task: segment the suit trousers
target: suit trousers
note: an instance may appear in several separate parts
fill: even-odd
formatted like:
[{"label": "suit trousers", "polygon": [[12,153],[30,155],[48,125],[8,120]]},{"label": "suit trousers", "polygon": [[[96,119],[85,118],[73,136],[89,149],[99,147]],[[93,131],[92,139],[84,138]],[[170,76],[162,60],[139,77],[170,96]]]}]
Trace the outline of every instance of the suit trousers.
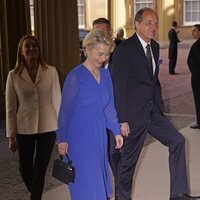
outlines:
[{"label": "suit trousers", "polygon": [[177,55],[178,49],[177,44],[173,44],[170,46],[169,53],[169,73],[173,74],[174,72],[175,74],[175,69],[177,61]]},{"label": "suit trousers", "polygon": [[197,122],[199,125],[200,123],[200,80],[199,76],[195,74],[196,75],[192,74],[192,80],[191,82],[193,94],[194,99],[195,107]]},{"label": "suit trousers", "polygon": [[43,191],[46,171],[49,163],[53,148],[55,143],[56,133],[54,132],[46,132],[46,133],[26,135],[17,134],[17,142],[19,158],[19,168],[21,176],[27,188],[31,193],[31,200],[41,200]]},{"label": "suit trousers", "polygon": [[125,142],[124,146],[121,151],[121,160],[118,166],[117,182],[117,186],[118,200],[131,200],[132,180],[136,165],[144,143],[147,133],[151,135],[159,141],[168,148],[169,152],[169,160],[170,182],[170,196],[174,196],[178,194],[188,193],[188,185],[186,168],[185,153],[185,141],[184,137],[180,134],[164,115],[153,112],[151,122],[147,123],[140,127],[133,127],[129,136],[125,138]]},{"label": "suit trousers", "polygon": [[107,131],[108,135],[108,157],[111,169],[112,169],[113,177],[114,175],[115,189],[115,199],[117,199],[117,192],[116,194],[117,190],[116,185],[117,171],[118,165],[120,161],[121,155],[121,154],[120,150],[115,148],[116,144],[115,137],[112,133],[111,131]]},{"label": "suit trousers", "polygon": [[175,69],[177,61],[177,53],[175,54],[170,58],[169,59],[169,73],[173,74],[174,72],[175,74]]}]

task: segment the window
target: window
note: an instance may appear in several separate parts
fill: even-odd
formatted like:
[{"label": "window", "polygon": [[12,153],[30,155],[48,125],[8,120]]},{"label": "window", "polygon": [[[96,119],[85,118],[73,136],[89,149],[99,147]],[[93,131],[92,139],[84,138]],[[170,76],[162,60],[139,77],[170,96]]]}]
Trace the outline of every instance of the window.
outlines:
[{"label": "window", "polygon": [[154,8],[153,7],[154,0],[135,0],[134,3],[135,3],[134,6],[135,4],[134,9],[134,13],[137,13],[137,11],[144,7]]},{"label": "window", "polygon": [[29,0],[30,6],[30,13],[31,25],[31,29],[33,35],[34,32],[34,4],[33,0]]},{"label": "window", "polygon": [[[77,1],[78,13],[78,19],[79,27],[80,29],[84,29],[85,27],[85,0],[79,0]],[[31,30],[34,35],[34,0],[29,0],[30,11],[31,25]]]},{"label": "window", "polygon": [[200,23],[200,0],[184,0],[184,25],[192,25],[196,23]]},{"label": "window", "polygon": [[79,28],[85,28],[85,0],[79,0],[77,1],[78,5],[77,3],[78,9],[78,20]]}]

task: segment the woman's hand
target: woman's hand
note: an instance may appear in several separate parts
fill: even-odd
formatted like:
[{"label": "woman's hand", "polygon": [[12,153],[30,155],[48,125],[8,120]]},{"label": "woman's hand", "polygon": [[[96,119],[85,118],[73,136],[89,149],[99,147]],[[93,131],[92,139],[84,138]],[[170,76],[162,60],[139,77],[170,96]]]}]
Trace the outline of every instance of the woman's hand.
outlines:
[{"label": "woman's hand", "polygon": [[123,137],[120,135],[116,135],[115,137],[116,143],[115,149],[116,147],[116,149],[120,149],[123,145]]},{"label": "woman's hand", "polygon": [[65,142],[61,142],[63,143],[58,143],[58,150],[60,155],[65,156],[65,155],[67,152],[68,148],[68,144]]},{"label": "woman's hand", "polygon": [[123,136],[128,137],[129,133],[130,135],[130,131],[129,124],[126,122],[122,123],[121,124],[121,132]]},{"label": "woman's hand", "polygon": [[17,148],[17,146],[16,141],[14,137],[9,137],[9,148],[13,153],[16,152]]}]

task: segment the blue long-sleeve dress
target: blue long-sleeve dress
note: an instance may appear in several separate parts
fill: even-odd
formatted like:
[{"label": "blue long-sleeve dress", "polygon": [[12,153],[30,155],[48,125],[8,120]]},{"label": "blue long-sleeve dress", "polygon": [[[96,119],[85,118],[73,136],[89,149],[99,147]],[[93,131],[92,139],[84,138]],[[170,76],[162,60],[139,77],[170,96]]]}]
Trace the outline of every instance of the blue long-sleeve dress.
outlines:
[{"label": "blue long-sleeve dress", "polygon": [[76,174],[75,183],[70,183],[69,188],[70,190],[71,200],[105,200],[111,196],[111,189],[107,150],[107,135],[106,128],[111,129],[115,136],[116,135],[120,134],[120,128],[118,122],[117,115],[114,106],[113,92],[112,83],[109,70],[102,68],[100,70],[100,82],[98,83],[89,70],[84,65],[80,64],[69,73],[64,84],[58,122],[58,131],[57,129],[58,142],[68,142],[68,153],[76,169]]}]

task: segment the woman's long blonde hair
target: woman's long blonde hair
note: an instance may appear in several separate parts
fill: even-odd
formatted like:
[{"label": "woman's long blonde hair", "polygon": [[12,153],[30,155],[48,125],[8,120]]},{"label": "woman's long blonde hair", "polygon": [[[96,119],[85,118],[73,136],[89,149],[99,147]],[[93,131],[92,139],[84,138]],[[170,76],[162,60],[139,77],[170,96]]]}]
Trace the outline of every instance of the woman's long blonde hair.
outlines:
[{"label": "woman's long blonde hair", "polygon": [[35,36],[31,35],[26,35],[24,36],[20,39],[20,40],[18,44],[17,55],[15,67],[15,73],[21,74],[22,71],[25,66],[25,59],[23,55],[22,54],[22,50],[23,42],[27,39],[31,39],[35,41],[38,47],[38,65],[39,63],[42,67],[44,71],[45,70],[48,68],[46,64],[46,62],[43,57],[42,54],[40,46],[39,41]]}]

